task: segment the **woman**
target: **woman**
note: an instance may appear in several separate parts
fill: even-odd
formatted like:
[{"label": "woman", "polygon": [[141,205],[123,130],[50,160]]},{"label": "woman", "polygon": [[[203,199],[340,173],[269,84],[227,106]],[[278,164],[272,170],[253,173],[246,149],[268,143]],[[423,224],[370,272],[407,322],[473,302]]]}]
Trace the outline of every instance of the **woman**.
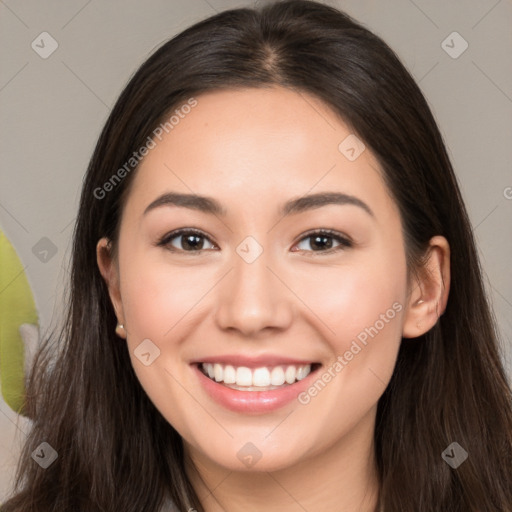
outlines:
[{"label": "woman", "polygon": [[[391,50],[380,39],[338,10],[314,2],[288,1],[260,8],[226,11],[194,25],[163,45],[140,67],[119,98],[100,137],[85,178],[74,237],[69,313],[55,361],[47,340],[34,364],[26,405],[35,423],[20,462],[16,495],[2,507],[3,511],[121,510],[125,511],[192,510],[211,512],[248,510],[469,511],[512,511],[512,395],[500,359],[496,332],[484,290],[471,227],[442,138],[419,88]],[[44,456],[49,446],[58,457],[44,469],[31,454]]]}]

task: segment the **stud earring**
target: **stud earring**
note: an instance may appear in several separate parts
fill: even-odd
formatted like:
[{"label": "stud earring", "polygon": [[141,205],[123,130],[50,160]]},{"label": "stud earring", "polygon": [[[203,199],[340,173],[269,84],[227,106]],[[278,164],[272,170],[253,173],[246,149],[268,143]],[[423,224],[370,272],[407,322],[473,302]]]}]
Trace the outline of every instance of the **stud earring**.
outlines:
[{"label": "stud earring", "polygon": [[118,323],[115,330],[117,336],[124,339],[126,331],[123,324],[120,324]]}]

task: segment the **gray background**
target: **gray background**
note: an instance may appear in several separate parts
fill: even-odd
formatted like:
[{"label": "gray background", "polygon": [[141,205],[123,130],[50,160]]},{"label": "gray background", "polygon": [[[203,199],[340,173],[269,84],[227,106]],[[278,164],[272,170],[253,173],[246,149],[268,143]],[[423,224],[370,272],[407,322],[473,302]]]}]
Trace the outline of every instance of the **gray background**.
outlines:
[{"label": "gray background", "polygon": [[[113,104],[130,76],[156,46],[191,24],[220,10],[255,4],[226,0],[118,1],[102,2],[97,0],[47,1],[0,0],[0,109],[2,121],[0,125],[0,225],[15,247],[24,265],[34,292],[43,331],[58,323],[63,307],[62,293],[67,271],[72,231],[83,176],[97,138]],[[504,358],[508,373],[512,378],[512,275],[509,269],[512,248],[512,89],[512,2],[508,0],[470,0],[458,1],[394,0],[390,1],[352,0],[324,2],[344,10],[384,39],[398,54],[418,82],[431,106],[449,150],[471,218],[489,291],[504,344]],[[29,426],[23,418],[18,418],[0,399],[0,501],[8,494],[15,462]],[[33,41],[41,45],[39,34],[47,31],[58,43],[58,49],[45,60],[30,46]],[[44,263],[31,250],[43,237],[50,239],[57,252]],[[457,58],[452,58],[443,48],[455,53],[462,48],[460,40],[447,38],[455,30],[470,46]],[[49,47],[49,39],[45,39],[45,52]]]}]

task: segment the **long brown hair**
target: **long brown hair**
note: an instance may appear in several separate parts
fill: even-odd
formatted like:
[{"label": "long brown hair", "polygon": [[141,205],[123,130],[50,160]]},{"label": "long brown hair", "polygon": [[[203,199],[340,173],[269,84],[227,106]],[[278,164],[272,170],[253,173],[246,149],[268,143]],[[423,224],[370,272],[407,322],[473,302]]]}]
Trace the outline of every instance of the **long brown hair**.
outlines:
[{"label": "long brown hair", "polygon": [[[116,317],[96,262],[96,243],[104,235],[116,243],[121,212],[136,166],[105,195],[97,192],[146,140],[173,109],[206,91],[235,88],[283,86],[318,97],[345,121],[377,157],[389,188],[400,210],[410,272],[418,268],[431,236],[444,235],[451,245],[451,288],[447,308],[431,331],[416,339],[402,341],[394,374],[378,405],[375,440],[380,486],[379,506],[387,512],[485,512],[512,512],[512,393],[502,365],[494,320],[485,294],[471,226],[445,146],[423,94],[392,50],[377,36],[337,9],[311,1],[292,0],[266,5],[260,8],[224,11],[190,27],[160,47],[135,73],[116,103],[101,134],[85,176],[74,234],[68,316],[61,332],[44,340],[31,372],[25,409],[34,422],[19,463],[15,496],[1,507],[4,512],[96,511],[157,512],[170,497],[181,510],[204,510],[187,477],[181,437],[153,406],[134,374],[126,345],[115,336]],[[44,470],[29,455],[44,440],[58,452],[58,459]],[[440,455],[454,441],[467,451],[468,459],[454,470]]]}]

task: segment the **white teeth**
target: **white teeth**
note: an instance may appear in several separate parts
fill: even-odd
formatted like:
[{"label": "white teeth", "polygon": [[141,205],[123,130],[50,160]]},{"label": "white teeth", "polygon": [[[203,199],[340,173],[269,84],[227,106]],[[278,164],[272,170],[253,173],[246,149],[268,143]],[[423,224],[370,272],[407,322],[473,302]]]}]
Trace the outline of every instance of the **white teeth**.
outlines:
[{"label": "white teeth", "polygon": [[285,376],[284,371],[282,367],[278,366],[278,367],[273,368],[270,375],[271,383],[272,385],[279,386],[285,383]]},{"label": "white teeth", "polygon": [[255,386],[262,387],[269,386],[271,383],[269,370],[266,368],[259,368],[255,369],[252,375],[252,385]]},{"label": "white teeth", "polygon": [[306,371],[306,367],[302,366],[304,367],[300,367],[297,372],[297,380],[301,380],[307,376],[309,372]]},{"label": "white teeth", "polygon": [[252,373],[250,369],[246,367],[238,367],[236,371],[236,384],[239,386],[251,386],[252,384]]},{"label": "white teeth", "polygon": [[243,387],[252,390],[267,388],[273,389],[280,386],[292,384],[305,378],[311,371],[311,365],[307,365],[299,366],[289,365],[285,367],[281,366],[277,366],[272,368],[264,367],[257,368],[253,370],[247,367],[234,367],[230,365],[203,363],[202,368],[204,373],[217,382],[221,382],[234,388]]},{"label": "white teeth", "polygon": [[223,380],[225,384],[235,384],[236,382],[236,371],[234,367],[230,365],[227,365],[224,369],[224,371]]},{"label": "white teeth", "polygon": [[297,371],[295,367],[293,366],[289,366],[286,368],[285,375],[285,379],[288,384],[291,384],[295,382]]},{"label": "white teeth", "polygon": [[223,380],[223,369],[221,365],[219,364],[215,364],[214,367],[214,377],[217,382],[219,382]]}]

